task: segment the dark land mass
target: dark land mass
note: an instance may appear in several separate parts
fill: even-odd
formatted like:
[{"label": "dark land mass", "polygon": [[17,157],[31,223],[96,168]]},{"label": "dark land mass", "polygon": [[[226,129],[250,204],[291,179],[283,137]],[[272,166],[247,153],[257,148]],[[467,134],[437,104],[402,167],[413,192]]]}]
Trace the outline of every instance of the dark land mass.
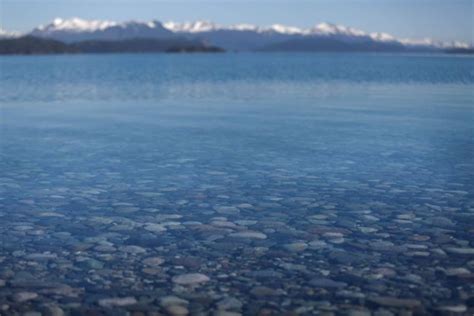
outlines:
[{"label": "dark land mass", "polygon": [[452,49],[447,49],[446,48],[445,53],[452,54],[474,54],[474,48],[450,48]]},{"label": "dark land mass", "polygon": [[407,50],[405,46],[395,43],[384,43],[372,41],[350,42],[337,39],[313,37],[314,38],[305,38],[295,39],[269,45],[262,48],[261,51],[277,51],[300,52],[406,52]]},{"label": "dark land mass", "polygon": [[167,53],[182,52],[186,53],[199,52],[223,52],[223,49],[200,42],[181,38],[159,39],[131,39],[115,41],[100,40],[88,41],[84,41],[68,44],[64,43],[60,41],[29,36],[10,39],[4,39],[0,40],[0,54],[5,55],[11,55],[16,54],[21,55],[44,54],[60,54],[83,53],[139,53],[160,52]]},{"label": "dark land mass", "polygon": [[[146,38],[141,38],[118,40],[89,40],[71,43],[66,43],[56,40],[30,36],[25,36],[20,38],[0,39],[0,55],[66,54],[91,53],[190,53],[207,52],[211,53],[224,52],[222,48],[208,44],[203,40],[180,37],[173,37],[160,39]],[[312,37],[314,38],[301,38],[270,44],[253,51],[268,52],[389,52],[393,53],[402,52],[443,52],[449,54],[474,54],[474,48],[461,48],[441,49],[421,47],[407,47],[401,44],[370,41],[359,41],[349,42],[338,39]]]}]

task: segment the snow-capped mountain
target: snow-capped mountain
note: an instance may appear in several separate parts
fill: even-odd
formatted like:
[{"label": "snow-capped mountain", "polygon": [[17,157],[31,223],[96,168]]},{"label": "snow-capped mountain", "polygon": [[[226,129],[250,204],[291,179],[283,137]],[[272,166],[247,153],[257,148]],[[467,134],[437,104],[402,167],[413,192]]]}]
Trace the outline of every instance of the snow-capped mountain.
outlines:
[{"label": "snow-capped mountain", "polygon": [[458,42],[446,43],[434,41],[430,39],[417,40],[407,39],[399,39],[387,33],[369,33],[350,27],[328,23],[320,23],[307,29],[277,24],[264,27],[249,24],[221,25],[207,21],[200,21],[180,23],[172,22],[162,23],[158,21],[142,22],[131,21],[127,22],[121,22],[94,20],[84,20],[79,18],[65,19],[58,18],[46,25],[37,27],[29,35],[46,38],[50,38],[69,43],[90,40],[119,40],[141,38],[160,39],[178,37],[202,41],[229,50],[263,50],[283,48],[297,50],[299,45],[306,50],[337,48],[342,50],[351,49],[366,51],[366,49],[375,51],[411,49],[440,49],[449,47],[464,48],[469,47],[469,44]]},{"label": "snow-capped mountain", "polygon": [[74,18],[66,20],[60,18],[56,18],[49,24],[35,28],[29,35],[40,37],[56,39],[67,43],[88,40],[119,40],[137,38],[165,38],[173,36],[173,32],[164,27],[159,21],[139,22],[132,21],[120,23],[111,21],[89,20],[85,20],[78,18]]},{"label": "snow-capped mountain", "polygon": [[1,28],[0,29],[0,39],[13,38],[15,38],[21,36],[21,33],[17,32],[13,32],[7,31]]}]

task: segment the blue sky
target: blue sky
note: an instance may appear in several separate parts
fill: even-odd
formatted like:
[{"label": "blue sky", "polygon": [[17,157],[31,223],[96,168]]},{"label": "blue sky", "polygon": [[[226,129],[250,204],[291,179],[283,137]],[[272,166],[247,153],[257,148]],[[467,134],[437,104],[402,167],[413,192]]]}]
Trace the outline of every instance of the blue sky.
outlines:
[{"label": "blue sky", "polygon": [[417,38],[429,37],[441,40],[461,40],[470,43],[474,42],[473,28],[474,0],[305,0],[138,0],[0,0],[0,26],[8,30],[27,31],[38,25],[47,23],[56,17],[79,17],[89,19],[106,19],[118,21],[133,20],[188,21],[202,19],[224,24],[245,23],[264,25],[279,23],[303,27],[308,27],[323,21],[351,26],[367,31],[387,32],[398,37]]}]

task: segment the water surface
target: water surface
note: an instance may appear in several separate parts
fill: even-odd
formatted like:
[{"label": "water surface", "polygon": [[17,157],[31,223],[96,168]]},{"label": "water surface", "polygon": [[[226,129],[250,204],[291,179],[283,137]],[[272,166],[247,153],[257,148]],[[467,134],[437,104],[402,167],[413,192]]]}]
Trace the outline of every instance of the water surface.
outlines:
[{"label": "water surface", "polygon": [[77,316],[100,312],[122,315],[127,311],[152,315],[156,312],[228,315],[224,311],[248,315],[319,314],[390,315],[405,312],[424,314],[472,314],[474,303],[474,248],[473,149],[474,59],[461,56],[349,54],[230,54],[211,55],[101,55],[4,57],[0,58],[0,309],[13,315],[29,311],[48,313],[59,309]]}]

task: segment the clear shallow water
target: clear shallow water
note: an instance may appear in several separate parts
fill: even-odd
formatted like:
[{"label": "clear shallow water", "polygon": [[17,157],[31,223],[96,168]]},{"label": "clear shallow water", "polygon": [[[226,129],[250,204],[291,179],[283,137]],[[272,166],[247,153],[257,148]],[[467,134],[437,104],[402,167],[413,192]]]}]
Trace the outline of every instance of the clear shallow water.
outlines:
[{"label": "clear shallow water", "polygon": [[424,56],[320,54],[223,54],[215,55],[95,55],[0,58],[1,147],[0,176],[0,304],[5,313],[13,314],[33,310],[48,314],[57,307],[76,316],[97,311],[119,314],[125,311],[175,313],[209,314],[230,311],[246,314],[345,314],[359,312],[399,313],[407,310],[420,314],[472,314],[474,303],[473,275],[474,265],[473,135],[474,59],[458,56]]}]

